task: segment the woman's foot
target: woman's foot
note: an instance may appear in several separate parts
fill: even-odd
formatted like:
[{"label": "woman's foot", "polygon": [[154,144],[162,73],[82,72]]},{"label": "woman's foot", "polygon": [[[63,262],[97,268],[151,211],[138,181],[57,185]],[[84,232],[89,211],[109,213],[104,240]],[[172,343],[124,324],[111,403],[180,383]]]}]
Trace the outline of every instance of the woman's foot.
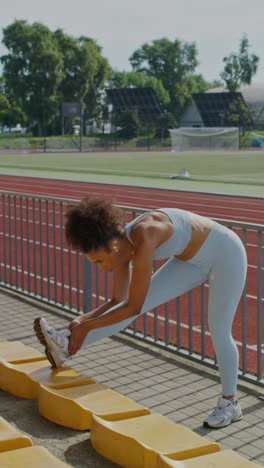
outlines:
[{"label": "woman's foot", "polygon": [[36,318],[34,322],[34,329],[37,337],[41,344],[45,346],[45,353],[52,366],[56,368],[61,367],[64,362],[69,358],[69,351],[68,353],[70,331],[68,330],[58,331],[48,325],[47,321],[43,318]]},{"label": "woman's foot", "polygon": [[239,400],[233,399],[226,399],[221,396],[218,400],[217,406],[208,416],[203,423],[204,427],[219,428],[227,426],[233,422],[239,421],[243,418],[243,414],[241,408]]}]

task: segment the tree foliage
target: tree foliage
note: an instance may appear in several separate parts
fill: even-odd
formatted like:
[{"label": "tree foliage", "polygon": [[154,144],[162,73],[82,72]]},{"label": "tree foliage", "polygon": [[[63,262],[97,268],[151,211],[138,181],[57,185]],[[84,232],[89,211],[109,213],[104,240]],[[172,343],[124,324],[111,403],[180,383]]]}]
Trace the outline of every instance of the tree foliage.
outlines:
[{"label": "tree foliage", "polygon": [[3,42],[9,52],[1,58],[6,88],[9,100],[16,105],[21,107],[22,111],[26,113],[30,121],[38,123],[39,136],[42,134],[43,122],[47,125],[54,117],[59,115],[61,102],[70,100],[80,102],[89,109],[90,113],[95,113],[96,101],[106,79],[110,72],[110,68],[106,59],[101,56],[101,48],[91,39],[86,37],[74,38],[65,34],[60,30],[53,32],[41,23],[34,23],[30,26],[25,20],[17,20],[3,30]]},{"label": "tree foliage", "polygon": [[81,103],[87,110],[91,117],[96,113],[96,104],[101,92],[104,87],[106,79],[110,76],[111,69],[106,59],[101,54],[101,48],[93,39],[83,36],[76,38],[66,35],[63,31],[59,29],[54,34],[63,62],[63,76],[59,88],[60,98],[66,101],[76,101]]},{"label": "tree foliage", "polygon": [[223,61],[225,64],[224,70],[220,75],[225,83],[226,87],[229,91],[234,92],[239,89],[242,84],[251,84],[252,78],[256,73],[258,68],[259,58],[253,53],[249,53],[250,45],[247,36],[243,34],[239,47],[239,52],[236,54],[232,53],[228,56],[224,57]]},{"label": "tree foliage", "polygon": [[20,107],[15,105],[12,105],[7,98],[6,93],[5,81],[4,81],[3,77],[0,77],[0,126],[14,127],[18,122],[23,126],[27,124],[27,117]]},{"label": "tree foliage", "polygon": [[119,126],[118,135],[122,138],[130,139],[135,137],[138,136],[140,128],[140,121],[137,115],[131,110],[127,110],[118,115],[114,115],[113,121],[118,128]]},{"label": "tree foliage", "polygon": [[0,94],[0,111],[6,110],[10,108],[10,104],[7,98],[1,93]]},{"label": "tree foliage", "polygon": [[162,82],[164,88],[169,94],[170,101],[166,110],[172,113],[179,118],[185,106],[191,99],[192,92],[201,91],[206,90],[206,83],[200,75],[195,75],[195,70],[198,64],[196,43],[184,43],[177,39],[171,42],[168,38],[163,38],[158,40],[154,40],[151,44],[145,44],[133,53],[129,60],[134,71],[142,73],[148,77],[153,77]]},{"label": "tree foliage", "polygon": [[3,42],[9,52],[1,58],[7,93],[11,101],[17,103],[28,116],[31,121],[38,121],[39,131],[41,135],[43,123],[44,110],[47,117],[52,112],[57,104],[57,90],[62,77],[62,60],[61,55],[57,49],[53,39],[53,35],[48,28],[40,23],[35,23],[31,26],[24,20],[15,21],[15,22],[3,30]]},{"label": "tree foliage", "polygon": [[229,106],[228,110],[225,114],[225,116],[224,125],[237,127],[248,128],[252,125],[252,119],[247,106],[244,101],[240,96],[235,97],[232,102]]}]

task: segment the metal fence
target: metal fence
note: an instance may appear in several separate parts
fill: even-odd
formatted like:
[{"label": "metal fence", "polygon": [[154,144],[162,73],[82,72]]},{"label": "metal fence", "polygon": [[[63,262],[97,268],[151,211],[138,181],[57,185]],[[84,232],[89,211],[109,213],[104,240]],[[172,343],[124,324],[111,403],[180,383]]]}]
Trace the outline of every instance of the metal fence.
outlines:
[{"label": "metal fence", "polygon": [[[65,204],[74,201],[50,197],[44,197],[0,191],[1,198],[0,207],[0,286],[74,313],[79,314],[96,307],[109,298],[113,279],[111,274],[100,271],[97,265],[92,265],[81,255],[73,251],[66,245],[64,237],[64,214]],[[204,284],[175,299],[156,308],[141,316],[129,327],[124,331],[129,335],[176,353],[182,354],[202,363],[216,367],[216,363],[207,322],[208,283]],[[246,283],[236,315],[233,328],[233,335],[238,346],[240,357],[240,377],[264,387],[263,372],[264,359],[263,282],[263,236],[264,226],[254,224],[223,220],[216,220],[237,232],[246,247],[248,259],[248,273]],[[145,211],[135,207],[123,207],[125,222]],[[154,262],[154,269],[158,268],[162,262]]]},{"label": "metal fence", "polygon": [[80,135],[44,137],[35,137],[25,134],[15,134],[1,135],[0,131],[0,151],[9,152],[7,151],[24,152],[74,152],[123,151],[144,151],[148,150],[171,151],[171,142],[169,137],[165,138],[161,137],[143,137],[135,139],[122,139],[116,135],[94,136],[84,136]]}]

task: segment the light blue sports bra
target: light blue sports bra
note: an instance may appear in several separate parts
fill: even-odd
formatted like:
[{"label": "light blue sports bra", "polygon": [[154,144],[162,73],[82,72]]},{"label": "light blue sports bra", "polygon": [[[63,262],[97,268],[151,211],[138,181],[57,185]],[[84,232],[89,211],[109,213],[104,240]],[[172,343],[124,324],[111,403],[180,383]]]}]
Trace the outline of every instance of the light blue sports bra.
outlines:
[{"label": "light blue sports bra", "polygon": [[170,238],[158,247],[155,249],[153,257],[155,260],[164,259],[177,255],[180,255],[184,250],[190,241],[192,232],[192,216],[197,216],[188,211],[172,208],[163,208],[149,211],[141,215],[133,220],[129,223],[125,225],[124,229],[127,237],[133,245],[133,242],[130,236],[131,230],[137,223],[141,219],[152,211],[159,211],[166,214],[172,222],[174,229],[172,234]]}]

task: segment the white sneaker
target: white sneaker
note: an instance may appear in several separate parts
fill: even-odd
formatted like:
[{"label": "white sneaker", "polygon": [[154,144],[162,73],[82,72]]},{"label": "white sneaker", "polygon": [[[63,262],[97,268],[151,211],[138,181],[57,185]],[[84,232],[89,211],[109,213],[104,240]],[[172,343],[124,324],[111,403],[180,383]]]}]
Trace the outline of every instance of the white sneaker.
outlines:
[{"label": "white sneaker", "polygon": [[217,406],[209,415],[203,422],[204,427],[220,428],[227,426],[233,422],[239,421],[243,418],[243,414],[241,408],[239,400],[230,400],[220,397],[218,400]]},{"label": "white sneaker", "polygon": [[43,318],[36,318],[34,322],[34,328],[37,337],[41,344],[45,345],[45,353],[50,362],[53,367],[60,367],[69,357],[69,351],[68,353],[70,330],[66,330],[58,331],[48,325],[47,321]]}]

